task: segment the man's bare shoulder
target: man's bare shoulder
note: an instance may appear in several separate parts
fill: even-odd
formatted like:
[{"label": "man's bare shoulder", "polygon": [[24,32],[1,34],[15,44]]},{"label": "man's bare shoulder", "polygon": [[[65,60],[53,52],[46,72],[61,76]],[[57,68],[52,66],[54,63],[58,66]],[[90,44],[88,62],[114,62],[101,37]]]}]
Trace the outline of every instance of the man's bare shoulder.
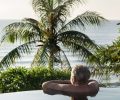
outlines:
[{"label": "man's bare shoulder", "polygon": [[95,80],[90,80],[88,84],[89,87],[91,92],[91,95],[94,96],[98,93],[99,89],[99,83]]},{"label": "man's bare shoulder", "polygon": [[88,85],[91,86],[99,87],[99,83],[95,80],[89,80]]}]

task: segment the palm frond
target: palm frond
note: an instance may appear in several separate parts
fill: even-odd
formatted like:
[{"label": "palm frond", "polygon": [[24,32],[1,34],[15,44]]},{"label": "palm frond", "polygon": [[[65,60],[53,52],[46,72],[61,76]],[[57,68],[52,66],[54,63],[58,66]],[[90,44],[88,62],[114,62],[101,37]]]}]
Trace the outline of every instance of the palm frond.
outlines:
[{"label": "palm frond", "polygon": [[36,26],[39,26],[39,22],[36,20],[32,18],[24,18],[22,21],[26,23],[28,23],[32,24]]},{"label": "palm frond", "polygon": [[43,13],[51,11],[51,10],[60,5],[64,5],[63,4],[67,6],[72,5],[75,3],[79,3],[78,2],[82,3],[86,0],[33,0],[32,3],[34,11],[37,13],[40,12],[38,13],[42,15]]},{"label": "palm frond", "polygon": [[[62,23],[62,27],[64,23],[65,24],[67,16],[70,16],[70,13],[68,9],[70,9],[71,6],[74,5],[75,2],[80,2],[81,3],[85,0],[63,0],[65,1],[61,0],[59,0],[55,2],[58,3],[57,8],[56,6],[54,10],[53,8],[53,12],[56,12],[53,14],[57,16],[56,17],[55,16],[53,20],[54,22],[55,23],[58,25],[60,25],[58,24]],[[60,22],[60,23],[57,23],[55,22]]]},{"label": "palm frond", "polygon": [[62,54],[61,53],[62,57],[61,58],[63,59],[62,64],[63,64],[62,67],[63,68],[68,66],[69,69],[71,69],[71,66],[66,54],[65,53],[63,50],[61,50]]},{"label": "palm frond", "polygon": [[96,12],[86,11],[86,12],[79,16],[77,16],[76,21],[78,19],[84,21],[82,22],[88,25],[99,25],[104,21],[106,21],[106,19],[101,16],[97,13]]},{"label": "palm frond", "polygon": [[79,56],[80,57],[84,60],[87,59],[93,55],[91,52],[91,51],[88,50],[88,48],[86,48],[74,42],[63,42],[64,47],[68,48],[69,51],[73,53],[73,55]]},{"label": "palm frond", "polygon": [[102,46],[97,50],[95,54],[97,57],[97,59],[98,57],[101,64],[102,65],[104,70],[103,73],[104,74],[109,73],[110,76],[110,73],[116,75],[118,75],[120,71],[120,62],[119,64],[120,60],[120,47],[118,42],[118,46],[117,44],[117,40],[115,43],[114,41],[112,45],[104,46]]},{"label": "palm frond", "polygon": [[95,12],[86,11],[86,12],[80,15],[79,15],[75,18],[67,23],[65,23],[67,24],[58,31],[63,31],[74,27],[83,28],[83,30],[86,26],[87,25],[94,25],[98,26],[102,24],[100,23],[102,23],[107,20]]},{"label": "palm frond", "polygon": [[23,54],[27,54],[31,53],[31,52],[33,45],[34,41],[28,43],[26,43],[19,46],[15,48],[11,51],[0,61],[0,63],[1,67],[0,65],[1,69],[7,67],[8,67],[12,64],[16,62],[16,60],[21,58]]},{"label": "palm frond", "polygon": [[31,65],[33,68],[35,66],[46,65],[46,63],[48,59],[47,49],[47,45],[47,44],[40,47],[39,48],[37,51],[37,52],[34,57],[33,61]]},{"label": "palm frond", "polygon": [[51,0],[54,1],[54,4],[62,5],[63,3],[68,2],[68,4],[70,4],[76,2],[85,3],[86,0]]},{"label": "palm frond", "polygon": [[1,42],[6,41],[4,40],[8,40],[8,41],[13,43],[17,41],[17,40],[24,41],[31,41],[37,39],[41,39],[42,37],[42,33],[40,29],[38,29],[40,28],[30,23],[18,22],[14,22],[16,23],[13,23],[5,27],[4,30],[6,34],[2,37]]},{"label": "palm frond", "polygon": [[[58,35],[58,41],[61,42],[62,42],[63,46],[69,49],[69,51],[73,53],[73,55],[76,55],[82,58],[82,60],[83,60],[90,64],[91,62],[91,64],[95,64],[94,61],[99,64],[99,61],[96,60],[98,60],[96,56],[91,52],[93,52],[97,49],[98,49],[96,44],[86,35],[80,32],[74,31],[66,31],[68,32],[64,32]],[[95,60],[91,61],[93,60],[90,61],[91,58]]]},{"label": "palm frond", "polygon": [[[32,5],[34,10],[38,16],[42,17],[43,16],[50,11],[53,7],[51,5],[50,7],[49,0],[33,0]],[[53,0],[51,0],[51,1],[52,1]]]},{"label": "palm frond", "polygon": [[65,43],[69,44],[74,43],[87,48],[90,49],[97,49],[97,45],[86,35],[80,32],[76,31],[68,31],[64,32],[58,35],[58,41],[62,42],[64,44]]},{"label": "palm frond", "polygon": [[60,24],[64,25],[62,24],[65,23],[66,19],[66,16],[70,14],[69,13],[68,10],[67,10],[65,5],[61,5],[59,6],[54,9],[53,10],[53,19],[52,19],[54,24],[52,25],[56,26]]},{"label": "palm frond", "polygon": [[81,4],[85,3],[86,0],[67,0],[63,3],[70,7],[76,4],[80,3]]}]

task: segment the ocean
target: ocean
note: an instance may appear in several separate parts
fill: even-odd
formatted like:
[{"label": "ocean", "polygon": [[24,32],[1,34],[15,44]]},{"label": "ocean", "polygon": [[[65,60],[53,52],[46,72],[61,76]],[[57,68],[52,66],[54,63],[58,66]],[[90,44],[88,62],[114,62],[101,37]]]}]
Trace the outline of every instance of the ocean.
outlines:
[{"label": "ocean", "polygon": [[[97,27],[98,26],[92,26],[86,27],[86,30],[76,29],[86,34],[87,35],[98,44],[101,45],[108,45],[112,44],[112,43],[119,35],[120,34],[119,31],[120,26],[116,24],[120,22],[120,20],[109,20],[111,21],[104,22],[101,26]],[[24,55],[20,60],[19,59],[15,65],[16,66],[25,66],[29,67],[32,60],[34,56],[34,52],[30,55]],[[2,44],[0,47],[0,60],[10,51],[19,44],[12,44],[4,43],[6,44]],[[0,20],[0,40],[3,34],[3,32],[2,31],[5,26],[13,22],[19,21],[17,20],[7,20],[3,19],[5,20]],[[77,58],[72,56],[72,55],[68,53],[69,59],[68,57],[69,61],[70,59],[71,65],[81,64],[83,62],[80,62]],[[35,51],[34,49],[33,51]]]}]

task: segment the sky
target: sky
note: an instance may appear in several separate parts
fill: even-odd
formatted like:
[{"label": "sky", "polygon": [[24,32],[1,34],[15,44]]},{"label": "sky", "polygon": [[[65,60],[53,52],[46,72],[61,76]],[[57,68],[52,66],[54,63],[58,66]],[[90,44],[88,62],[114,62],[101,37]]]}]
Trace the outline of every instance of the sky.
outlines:
[{"label": "sky", "polygon": [[[32,8],[31,0],[0,0],[0,19],[21,19],[27,17],[37,18],[37,17],[34,12]],[[120,0],[86,0],[86,4],[79,6],[81,7],[76,7],[74,11],[72,12],[73,14],[71,15],[76,16],[77,14],[77,13],[86,11],[87,10],[91,11],[95,11],[99,13],[101,15],[107,19],[119,20],[120,18],[120,11],[119,13],[120,5]],[[78,9],[79,8],[81,9]]]},{"label": "sky", "polygon": [[35,14],[32,8],[31,0],[0,0],[0,19],[21,19],[25,17],[29,17],[36,18]]}]

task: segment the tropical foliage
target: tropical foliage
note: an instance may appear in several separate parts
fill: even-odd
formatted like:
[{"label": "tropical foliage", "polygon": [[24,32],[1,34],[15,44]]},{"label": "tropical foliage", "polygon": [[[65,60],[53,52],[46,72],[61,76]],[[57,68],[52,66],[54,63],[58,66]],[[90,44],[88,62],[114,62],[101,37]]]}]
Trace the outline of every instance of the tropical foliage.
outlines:
[{"label": "tropical foliage", "polygon": [[37,90],[42,89],[42,83],[49,80],[68,80],[70,76],[70,70],[61,70],[59,69],[51,70],[45,67],[37,66],[39,67],[35,67],[29,68],[30,69],[24,67],[8,68],[7,70],[0,72],[0,93],[3,92],[1,93],[11,92],[22,91],[33,90]]},{"label": "tropical foliage", "polygon": [[97,58],[99,60],[99,64],[95,64],[98,65],[100,66],[98,67],[97,65],[95,70],[94,68],[94,74],[96,75],[105,76],[103,75],[109,76],[114,75],[119,76],[120,70],[120,36],[118,39],[114,41],[111,45],[104,46],[100,46],[99,50],[98,48],[97,50],[95,54],[94,54]]},{"label": "tropical foliage", "polygon": [[[97,48],[95,52],[94,50],[94,56],[96,56],[96,57],[98,61],[99,62],[94,61],[96,60],[91,57],[89,60],[93,62],[95,66],[90,69],[92,69],[91,72],[92,70],[92,75],[96,76],[100,76],[97,78],[102,78],[103,81],[103,78],[109,81],[111,76],[116,76],[120,79],[119,75],[120,73],[120,35],[117,39],[112,42],[112,44],[108,45],[99,46],[98,49]],[[116,24],[119,25],[120,25],[120,23]]]},{"label": "tropical foliage", "polygon": [[17,59],[21,58],[23,54],[30,54],[33,48],[36,48],[37,50],[32,63],[31,66],[48,65],[48,67],[52,69],[54,65],[61,66],[69,66],[70,69],[70,64],[63,48],[67,48],[69,52],[71,52],[75,55],[79,56],[84,60],[90,59],[88,58],[93,55],[92,51],[97,48],[96,44],[86,35],[83,33],[78,31],[77,32],[75,27],[81,28],[85,28],[87,24],[88,25],[95,25],[97,26],[101,24],[105,19],[95,12],[87,11],[84,13],[77,16],[71,20],[67,20],[70,16],[70,8],[74,6],[72,5],[77,5],[84,2],[83,0],[33,0],[32,3],[33,9],[38,16],[38,20],[37,20],[30,18],[26,18],[18,22],[13,23],[7,26],[6,26],[4,30],[5,34],[2,38],[1,43],[5,42],[9,42],[14,43],[20,41],[22,42],[19,46],[15,48],[11,51],[1,60],[0,65],[1,68],[10,66],[11,64],[15,63]]}]

